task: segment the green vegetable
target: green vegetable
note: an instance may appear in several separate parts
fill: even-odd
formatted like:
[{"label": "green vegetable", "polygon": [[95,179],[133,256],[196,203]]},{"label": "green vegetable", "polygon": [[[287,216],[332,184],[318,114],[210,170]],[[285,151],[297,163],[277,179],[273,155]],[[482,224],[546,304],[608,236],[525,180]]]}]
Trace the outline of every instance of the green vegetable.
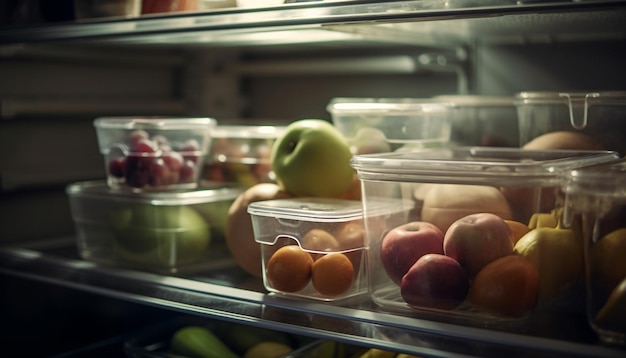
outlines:
[{"label": "green vegetable", "polygon": [[187,326],[176,331],[171,340],[170,345],[170,353],[184,356],[192,358],[238,358],[238,356],[234,353],[220,340],[209,330],[200,326]]}]

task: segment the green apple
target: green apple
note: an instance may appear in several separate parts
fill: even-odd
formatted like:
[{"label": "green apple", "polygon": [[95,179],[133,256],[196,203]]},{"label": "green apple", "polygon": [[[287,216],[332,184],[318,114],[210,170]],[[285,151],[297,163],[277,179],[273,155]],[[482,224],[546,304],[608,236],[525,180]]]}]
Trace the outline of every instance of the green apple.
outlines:
[{"label": "green apple", "polygon": [[110,214],[111,224],[120,256],[132,262],[144,265],[163,267],[173,267],[195,261],[208,249],[210,241],[210,233],[209,226],[201,215],[191,208],[184,206],[155,206],[147,204],[133,204],[114,211]]},{"label": "green apple", "polygon": [[328,122],[320,119],[302,119],[293,122],[286,127],[282,135],[277,139],[272,148],[271,159],[272,168],[277,178],[277,182],[286,192],[299,197],[307,196],[318,197],[337,197],[351,188],[354,170],[350,165],[350,160],[352,156],[348,142],[338,129]]}]

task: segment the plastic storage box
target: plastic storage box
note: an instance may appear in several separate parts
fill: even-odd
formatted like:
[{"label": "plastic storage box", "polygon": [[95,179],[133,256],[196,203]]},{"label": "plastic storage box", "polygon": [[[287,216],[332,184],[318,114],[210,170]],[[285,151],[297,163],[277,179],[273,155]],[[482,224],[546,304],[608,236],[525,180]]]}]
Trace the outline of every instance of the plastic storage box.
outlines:
[{"label": "plastic storage box", "polygon": [[518,113],[520,141],[521,146],[536,138],[550,132],[564,131],[575,132],[582,138],[575,139],[577,145],[584,145],[588,149],[597,149],[590,147],[592,141],[599,144],[602,149],[618,151],[622,156],[626,154],[626,120],[626,91],[608,91],[604,92],[571,92],[521,92],[514,97]]},{"label": "plastic storage box", "polygon": [[364,230],[363,226],[362,207],[361,201],[318,198],[293,198],[256,202],[249,205],[248,210],[252,217],[253,228],[256,242],[260,243],[264,285],[268,291],[295,297],[301,297],[326,301],[331,301],[358,295],[367,291],[367,274],[365,262]]},{"label": "plastic storage box", "polygon": [[364,154],[393,151],[408,147],[438,147],[449,143],[452,123],[457,114],[455,106],[444,103],[437,103],[431,100],[407,98],[333,98],[327,107],[332,117],[332,122],[347,139],[354,154]]},{"label": "plastic storage box", "polygon": [[212,132],[217,123],[216,119],[208,118],[126,117],[101,117],[94,120],[100,151],[104,156],[108,183],[111,188],[139,191],[156,191],[195,188],[199,181],[204,156],[209,152]]},{"label": "plastic storage box", "polygon": [[566,201],[564,218],[567,225],[580,231],[584,238],[587,281],[587,315],[592,328],[596,331],[603,342],[624,345],[626,342],[626,160],[622,159],[613,163],[600,164],[571,171],[567,174],[563,189],[566,194]]},{"label": "plastic storage box", "polygon": [[[570,282],[548,283],[548,273],[535,272],[526,260],[539,265],[529,253],[520,254],[533,243],[519,244],[527,232],[556,220],[556,209],[562,205],[560,173],[581,165],[616,160],[615,152],[577,151],[532,151],[515,148],[467,147],[451,147],[416,151],[353,156],[352,163],[362,183],[370,293],[374,302],[385,309],[407,313],[414,312],[463,323],[486,324],[519,321],[536,307],[547,307],[569,287]],[[396,200],[395,207],[406,212],[406,221],[399,224],[371,220],[370,204],[383,199]],[[507,260],[484,272],[489,264],[506,256]],[[400,226],[411,222],[420,222],[408,227]],[[571,282],[584,278],[580,273]],[[467,215],[480,214],[469,221]],[[430,262],[422,260],[428,253]],[[514,253],[527,259],[519,260]],[[582,248],[574,254],[582,254]],[[464,217],[467,221],[458,223]]]},{"label": "plastic storage box", "polygon": [[212,133],[212,139],[209,154],[205,160],[202,177],[205,180],[210,181],[234,183],[247,187],[260,183],[275,182],[275,177],[271,168],[271,154],[273,142],[286,130],[284,126],[229,125],[228,125],[218,125]]},{"label": "plastic storage box", "polygon": [[472,146],[519,147],[518,115],[513,97],[503,96],[457,95],[440,95],[432,98],[436,101],[454,104],[458,109],[458,114],[452,123],[451,130],[451,142],[457,145]]},{"label": "plastic storage box", "polygon": [[225,248],[214,255],[214,248],[220,247],[219,242],[223,238],[228,209],[230,205],[243,189],[239,188],[199,188],[187,191],[152,193],[140,193],[113,191],[102,181],[88,181],[69,185],[66,190],[70,200],[70,207],[76,230],[79,255],[86,260],[99,263],[130,267],[161,272],[175,272],[210,267],[214,260],[222,258]]}]

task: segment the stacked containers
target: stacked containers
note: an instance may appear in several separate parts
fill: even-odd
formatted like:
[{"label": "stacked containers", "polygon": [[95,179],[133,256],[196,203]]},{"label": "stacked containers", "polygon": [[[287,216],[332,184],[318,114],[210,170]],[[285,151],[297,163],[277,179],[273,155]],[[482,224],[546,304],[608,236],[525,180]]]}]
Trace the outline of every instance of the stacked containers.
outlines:
[{"label": "stacked containers", "polygon": [[564,131],[576,133],[575,139],[568,139],[569,143],[561,143],[558,145],[585,145],[587,149],[595,149],[595,147],[619,152],[622,156],[626,154],[626,143],[623,139],[626,135],[626,123],[623,119],[626,115],[626,91],[605,91],[600,92],[520,92],[515,97],[515,102],[518,112],[520,145],[524,145],[534,139],[547,133]]},{"label": "stacked containers", "polygon": [[200,165],[210,146],[211,137],[216,121],[210,118],[109,117],[98,118],[94,121],[100,148],[105,160],[107,180],[75,183],[66,188],[77,233],[78,252],[83,259],[100,263],[127,266],[161,272],[178,272],[198,266],[205,267],[223,255],[211,255],[223,240],[228,208],[243,189],[221,185],[208,186],[200,183]]},{"label": "stacked containers", "polygon": [[354,154],[365,154],[417,148],[440,147],[449,143],[452,123],[457,113],[455,107],[450,104],[441,102],[437,103],[431,100],[408,98],[335,98],[328,104],[327,109],[331,114],[333,123],[347,139]]},{"label": "stacked containers", "polygon": [[209,152],[204,164],[202,179],[212,182],[226,182],[235,184],[245,187],[250,187],[256,184],[275,182],[275,176],[271,168],[271,154],[273,143],[285,130],[285,126],[273,125],[219,125],[212,131],[212,140]]},{"label": "stacked containers", "polygon": [[476,145],[482,146],[519,147],[519,136],[517,120],[517,111],[513,97],[505,96],[459,95],[442,95],[433,97],[434,101],[452,104],[458,108],[458,114],[452,122],[451,131],[451,142],[457,145],[471,146]]},{"label": "stacked containers", "polygon": [[[564,272],[565,280],[552,280],[553,274],[538,267],[548,254],[533,251],[534,238],[524,239],[526,233],[544,226],[556,226],[562,201],[560,193],[560,173],[582,165],[613,160],[617,157],[614,152],[592,151],[535,151],[512,148],[452,147],[417,151],[353,156],[352,163],[362,183],[370,293],[374,302],[385,309],[407,313],[416,312],[482,324],[522,318],[538,307],[549,307],[563,297],[569,298],[570,288],[582,282],[582,272]],[[402,282],[409,269],[426,253],[440,254],[433,261],[452,264],[445,256],[454,258],[463,270],[455,268],[445,269],[429,281],[428,269],[414,270],[406,286]],[[371,205],[382,199],[395,200],[395,207],[407,213],[402,223],[372,220]],[[480,214],[482,218],[474,218],[459,229],[451,230],[457,220],[471,214]],[[582,251],[568,245],[573,261],[582,262]],[[399,225],[415,221],[424,222],[418,226],[405,228],[404,233],[395,231]],[[483,274],[486,265],[506,256],[510,263],[502,262]],[[413,237],[414,241],[403,247],[398,236]],[[506,223],[507,229],[502,226],[503,219],[517,222],[516,226]],[[548,246],[552,246],[552,240],[542,239]],[[427,267],[442,267],[436,263]]]},{"label": "stacked containers", "polygon": [[584,240],[587,286],[587,317],[592,328],[596,331],[603,342],[622,345],[626,344],[626,192],[626,160],[622,159],[614,162],[581,168],[566,173],[563,189],[566,195],[564,217],[572,226],[579,228]]}]

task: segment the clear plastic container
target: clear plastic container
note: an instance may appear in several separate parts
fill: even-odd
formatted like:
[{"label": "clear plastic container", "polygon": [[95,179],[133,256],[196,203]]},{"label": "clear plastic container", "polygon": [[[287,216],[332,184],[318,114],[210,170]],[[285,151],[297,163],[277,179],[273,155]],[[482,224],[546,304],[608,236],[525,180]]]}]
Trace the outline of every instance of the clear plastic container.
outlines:
[{"label": "clear plastic container", "polygon": [[566,194],[565,217],[568,225],[579,229],[585,244],[585,258],[587,281],[587,316],[591,326],[604,343],[626,345],[626,160],[622,159],[613,163],[585,167],[567,173],[563,187]]},{"label": "clear plastic container", "polygon": [[273,142],[286,130],[284,126],[229,125],[228,125],[218,125],[212,133],[212,140],[209,154],[205,159],[202,178],[208,181],[235,183],[246,187],[250,187],[256,184],[274,182],[275,176],[271,168],[271,154]]},{"label": "clear plastic container", "polygon": [[[419,314],[453,321],[457,323],[486,324],[517,324],[534,312],[545,310],[552,312],[564,309],[579,298],[572,290],[583,281],[582,272],[571,281],[543,285],[537,262],[525,250],[532,245],[532,238],[520,245],[526,234],[540,227],[551,225],[550,220],[555,221],[563,198],[560,194],[561,174],[568,170],[583,165],[617,159],[615,152],[593,151],[533,151],[514,148],[472,147],[448,147],[415,151],[353,156],[352,163],[362,184],[370,294],[376,304],[391,311]],[[372,220],[371,204],[383,200],[395,201],[391,206],[406,213],[405,222],[393,223]],[[485,269],[500,258],[507,260],[498,267]],[[517,253],[528,260],[522,261],[512,256]],[[427,257],[432,261],[420,260],[428,254],[437,255]],[[526,261],[534,262],[533,269]],[[582,249],[574,251],[582,256]],[[415,223],[407,227],[400,226]]]},{"label": "clear plastic container", "polygon": [[160,272],[178,272],[200,268],[204,268],[224,259],[226,253],[224,234],[228,210],[233,201],[243,190],[242,188],[210,187],[177,192],[143,193],[124,192],[111,190],[104,181],[90,181],[71,184],[66,189],[77,235],[78,254],[85,260],[111,265],[124,266]]},{"label": "clear plastic container", "polygon": [[519,147],[519,141],[517,111],[513,97],[503,96],[457,95],[443,95],[434,97],[433,100],[453,104],[458,108],[458,114],[452,123],[451,134],[451,142],[458,145],[473,146]]},{"label": "clear plastic container", "polygon": [[358,295],[367,292],[367,272],[365,262],[365,250],[362,206],[361,201],[318,198],[292,198],[256,202],[249,205],[248,210],[252,217],[253,228],[256,242],[260,243],[264,285],[268,291],[282,294],[286,296],[307,298],[325,301],[333,301]]},{"label": "clear plastic container", "polygon": [[450,142],[451,124],[457,114],[455,106],[444,103],[436,103],[432,100],[407,98],[333,98],[327,107],[332,117],[332,122],[347,139],[354,154],[364,154],[393,151],[408,148],[440,147]]},{"label": "clear plastic container", "polygon": [[[515,95],[515,101],[518,112],[520,141],[520,145],[524,145],[537,137],[551,132],[564,131],[575,132],[582,135],[586,138],[599,144],[601,148],[619,152],[622,156],[626,154],[626,120],[626,91],[606,91],[602,92],[522,92]],[[578,146],[583,140],[578,140]]]},{"label": "clear plastic container", "polygon": [[197,188],[205,155],[209,152],[212,132],[217,124],[217,120],[210,118],[135,117],[99,117],[94,122],[100,150],[104,157],[108,185],[112,188],[139,191],[155,191],[189,189]]}]

